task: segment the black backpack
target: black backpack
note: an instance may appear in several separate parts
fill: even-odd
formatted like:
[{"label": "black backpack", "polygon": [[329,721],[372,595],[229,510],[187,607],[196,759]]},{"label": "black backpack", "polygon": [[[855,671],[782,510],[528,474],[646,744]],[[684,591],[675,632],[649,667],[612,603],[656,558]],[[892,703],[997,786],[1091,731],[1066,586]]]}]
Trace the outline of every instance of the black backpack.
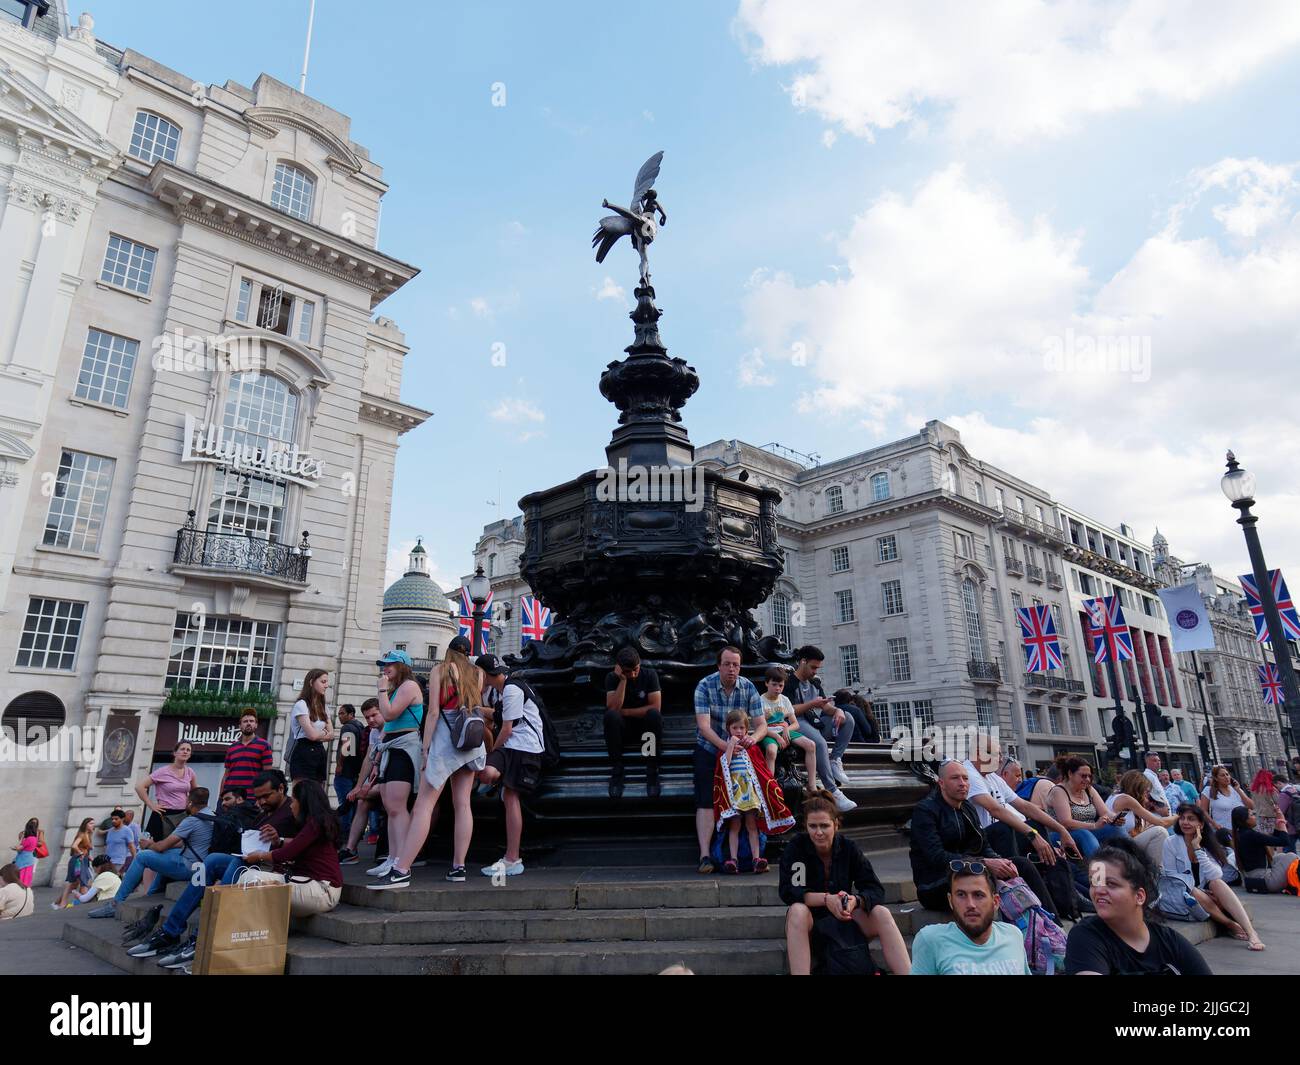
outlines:
[{"label": "black backpack", "polygon": [[[526,681],[512,678],[507,680],[507,686],[514,685],[520,689],[525,699],[532,701],[537,708],[542,724],[542,734],[540,738],[544,748],[540,758],[543,771],[551,771],[560,764],[561,754],[557,733],[542,700]],[[525,714],[524,720],[535,732],[535,728]]]},{"label": "black backpack", "polygon": [[253,828],[263,817],[261,809],[254,803],[246,801],[231,808],[225,809],[215,815],[200,813],[191,815],[212,824],[212,836],[208,853],[238,855],[242,852],[242,831]]}]

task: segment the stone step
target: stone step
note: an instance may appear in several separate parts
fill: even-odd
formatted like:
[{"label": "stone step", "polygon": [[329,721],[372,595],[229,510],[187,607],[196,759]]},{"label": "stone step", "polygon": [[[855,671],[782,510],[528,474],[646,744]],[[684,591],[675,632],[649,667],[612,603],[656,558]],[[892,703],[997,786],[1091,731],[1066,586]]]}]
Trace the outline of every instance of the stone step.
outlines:
[{"label": "stone step", "polygon": [[121,943],[122,924],[111,920],[84,920],[70,919],[63,926],[62,940],[85,950],[131,975],[178,975],[180,970],[165,970],[156,964],[157,958],[139,959],[129,956]]},{"label": "stone step", "polygon": [[747,906],[630,909],[536,910],[514,910],[503,913],[382,911],[342,905],[333,912],[308,919],[302,926],[307,935],[344,944],[451,944],[480,943],[721,940],[725,939],[779,940],[784,935],[785,907]]},{"label": "stone step", "polygon": [[286,972],[291,975],[574,975],[650,975],[679,962],[701,975],[779,975],[785,972],[785,952],[782,940],[642,941],[614,941],[583,943],[552,943],[437,945],[388,945],[377,947],[358,947],[310,937],[294,937],[289,946]]}]

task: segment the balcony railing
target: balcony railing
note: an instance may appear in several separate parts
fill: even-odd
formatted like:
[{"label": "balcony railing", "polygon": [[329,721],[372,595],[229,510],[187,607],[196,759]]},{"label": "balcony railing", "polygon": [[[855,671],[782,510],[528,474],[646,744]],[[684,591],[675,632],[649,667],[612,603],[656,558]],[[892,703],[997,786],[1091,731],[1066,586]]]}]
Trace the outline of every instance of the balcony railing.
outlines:
[{"label": "balcony railing", "polygon": [[1017,576],[1023,576],[1024,572],[1024,568],[1020,559],[1012,555],[1008,555],[1005,559],[1005,567],[1008,573]]},{"label": "balcony railing", "polygon": [[1028,516],[1018,509],[1003,506],[1000,511],[1002,521],[1038,535],[1056,543],[1065,543],[1065,535],[1056,527]]},{"label": "balcony railing", "polygon": [[1084,685],[1082,681],[1059,677],[1046,673],[1026,673],[1025,678],[1026,687],[1033,689],[1060,691],[1075,694],[1084,694]]},{"label": "balcony railing", "polygon": [[1042,568],[1031,563],[1026,563],[1026,575],[1027,579],[1036,583],[1043,583],[1044,579],[1044,573]]},{"label": "balcony railing", "polygon": [[308,563],[311,554],[306,531],[297,546],[253,536],[249,533],[197,529],[193,525],[194,512],[190,511],[190,521],[177,532],[174,562],[178,564],[259,576],[301,583],[305,583]]},{"label": "balcony railing", "polygon": [[968,661],[968,675],[975,680],[983,680],[997,682],[1002,681],[999,663],[995,661],[988,661],[972,659]]},{"label": "balcony railing", "polygon": [[1048,570],[1046,574],[1046,583],[1048,587],[1056,590],[1060,590],[1064,588],[1064,583],[1062,575],[1053,570]]}]

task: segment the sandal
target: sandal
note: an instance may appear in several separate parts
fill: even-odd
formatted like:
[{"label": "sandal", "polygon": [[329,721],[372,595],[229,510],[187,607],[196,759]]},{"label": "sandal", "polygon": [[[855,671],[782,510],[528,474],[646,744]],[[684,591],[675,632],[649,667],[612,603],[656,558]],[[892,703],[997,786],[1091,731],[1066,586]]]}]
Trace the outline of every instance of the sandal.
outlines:
[{"label": "sandal", "polygon": [[769,868],[769,862],[764,858],[760,858],[755,861],[753,870],[754,874],[761,874],[767,872]]},{"label": "sandal", "polygon": [[735,859],[727,859],[723,865],[723,873],[730,875],[738,874],[738,865]]}]

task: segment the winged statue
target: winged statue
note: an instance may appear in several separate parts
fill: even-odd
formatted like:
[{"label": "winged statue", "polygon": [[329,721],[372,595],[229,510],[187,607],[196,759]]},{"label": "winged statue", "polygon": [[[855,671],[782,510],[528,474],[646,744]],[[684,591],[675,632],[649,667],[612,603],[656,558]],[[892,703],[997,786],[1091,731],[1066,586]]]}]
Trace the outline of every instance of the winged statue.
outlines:
[{"label": "winged statue", "polygon": [[628,236],[640,257],[640,274],[642,286],[649,287],[649,276],[647,250],[657,234],[659,226],[666,225],[666,214],[658,201],[653,185],[658,176],[664,152],[660,151],[645,162],[636,175],[630,207],[624,208],[603,199],[602,206],[618,213],[601,218],[592,240],[592,246],[597,249],[596,262],[602,263],[611,248],[624,236]]}]

